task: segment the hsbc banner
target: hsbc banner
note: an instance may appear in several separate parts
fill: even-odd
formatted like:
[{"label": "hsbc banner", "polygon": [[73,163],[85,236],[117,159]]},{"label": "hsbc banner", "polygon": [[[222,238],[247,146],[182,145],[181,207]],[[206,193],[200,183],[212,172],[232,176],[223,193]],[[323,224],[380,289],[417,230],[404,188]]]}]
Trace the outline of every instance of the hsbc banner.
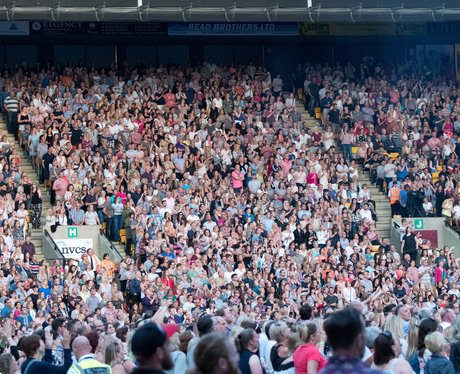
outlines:
[{"label": "hsbc banner", "polygon": [[54,239],[57,246],[63,255],[67,259],[73,259],[80,260],[82,255],[86,253],[88,249],[93,248],[93,239],[72,239],[66,238],[64,239]]}]

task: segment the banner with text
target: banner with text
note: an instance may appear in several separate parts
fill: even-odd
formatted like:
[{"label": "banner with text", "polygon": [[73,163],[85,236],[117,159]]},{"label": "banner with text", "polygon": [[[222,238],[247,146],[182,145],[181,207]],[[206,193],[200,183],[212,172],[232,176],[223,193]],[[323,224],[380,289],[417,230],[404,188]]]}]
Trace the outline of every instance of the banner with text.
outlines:
[{"label": "banner with text", "polygon": [[167,28],[166,23],[156,22],[88,22],[66,21],[58,21],[54,22],[50,21],[35,22],[31,22],[30,33],[34,35],[92,35],[166,35]]},{"label": "banner with text", "polygon": [[305,36],[422,36],[427,34],[427,27],[426,23],[312,23],[304,22],[299,24],[299,34]]},{"label": "banner with text", "polygon": [[0,35],[11,36],[28,36],[29,34],[29,22],[27,21],[0,21]]},{"label": "banner with text", "polygon": [[298,30],[297,23],[234,23],[198,22],[194,22],[186,23],[168,23],[168,35],[199,36],[282,36],[294,36],[298,35]]},{"label": "banner with text", "polygon": [[82,255],[86,253],[89,248],[93,248],[93,239],[73,239],[66,238],[62,239],[55,239],[56,244],[59,249],[65,258],[71,259],[75,259],[80,260]]}]

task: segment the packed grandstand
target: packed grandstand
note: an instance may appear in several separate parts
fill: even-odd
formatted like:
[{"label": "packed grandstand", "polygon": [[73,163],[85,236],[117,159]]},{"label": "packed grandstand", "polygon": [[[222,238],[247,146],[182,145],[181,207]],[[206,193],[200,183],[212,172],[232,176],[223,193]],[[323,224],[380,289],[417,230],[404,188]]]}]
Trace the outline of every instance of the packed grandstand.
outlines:
[{"label": "packed grandstand", "polygon": [[[455,82],[443,78],[426,79],[418,66],[408,61],[388,67],[366,56],[360,65],[304,65],[304,83],[284,82],[282,77],[252,64],[237,67],[205,63],[199,66],[121,67],[50,66],[45,68],[5,70],[0,80],[7,131],[15,136],[19,151],[2,136],[0,164],[0,292],[2,333],[0,373],[29,372],[81,373],[91,367],[116,373],[147,372],[192,373],[318,373],[344,373],[348,365],[355,365],[354,373],[460,373],[459,263],[451,247],[435,248],[413,233],[413,217],[446,217],[454,227],[460,227],[459,170],[460,101]],[[27,230],[43,226],[52,231],[64,225],[100,225],[111,241],[125,243],[124,260],[118,263],[91,250],[78,261],[69,260],[65,266],[37,258]],[[367,185],[360,182],[361,172],[369,176],[370,183],[388,197],[386,209],[402,218],[401,252],[375,229],[378,218],[375,199]],[[346,331],[351,323],[350,342],[360,333],[362,358],[331,357],[333,350],[345,352],[346,343],[334,331]],[[40,183],[33,183],[20,166],[25,158],[30,159]],[[51,209],[41,212],[44,194],[50,194]],[[317,120],[316,129],[306,125],[307,118]]]}]

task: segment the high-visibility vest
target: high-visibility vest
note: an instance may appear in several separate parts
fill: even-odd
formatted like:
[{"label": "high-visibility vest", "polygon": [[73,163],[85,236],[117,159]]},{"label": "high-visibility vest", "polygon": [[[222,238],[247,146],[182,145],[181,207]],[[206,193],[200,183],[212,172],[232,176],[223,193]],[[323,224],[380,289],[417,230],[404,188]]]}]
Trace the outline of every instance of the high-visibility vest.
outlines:
[{"label": "high-visibility vest", "polygon": [[389,195],[390,203],[391,205],[396,204],[394,203],[399,202],[400,193],[400,189],[397,187],[392,187],[390,190],[390,197]]},{"label": "high-visibility vest", "polygon": [[92,358],[88,358],[83,360],[82,361],[72,365],[69,369],[67,373],[70,374],[113,374],[110,366],[102,363]]}]

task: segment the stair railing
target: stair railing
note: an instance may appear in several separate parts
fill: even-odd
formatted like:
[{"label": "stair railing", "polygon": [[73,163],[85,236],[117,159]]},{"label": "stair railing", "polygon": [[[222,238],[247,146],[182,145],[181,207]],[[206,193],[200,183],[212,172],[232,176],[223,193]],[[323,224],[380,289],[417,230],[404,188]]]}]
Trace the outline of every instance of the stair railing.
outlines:
[{"label": "stair railing", "polygon": [[45,228],[42,235],[42,248],[44,257],[48,262],[52,262],[56,260],[62,261],[62,266],[65,271],[66,259],[55,242],[54,240]]},{"label": "stair railing", "polygon": [[101,227],[100,231],[99,242],[99,252],[102,253],[109,253],[111,260],[115,262],[121,262],[124,258],[120,253],[118,250],[108,238],[105,233],[103,229]]}]

